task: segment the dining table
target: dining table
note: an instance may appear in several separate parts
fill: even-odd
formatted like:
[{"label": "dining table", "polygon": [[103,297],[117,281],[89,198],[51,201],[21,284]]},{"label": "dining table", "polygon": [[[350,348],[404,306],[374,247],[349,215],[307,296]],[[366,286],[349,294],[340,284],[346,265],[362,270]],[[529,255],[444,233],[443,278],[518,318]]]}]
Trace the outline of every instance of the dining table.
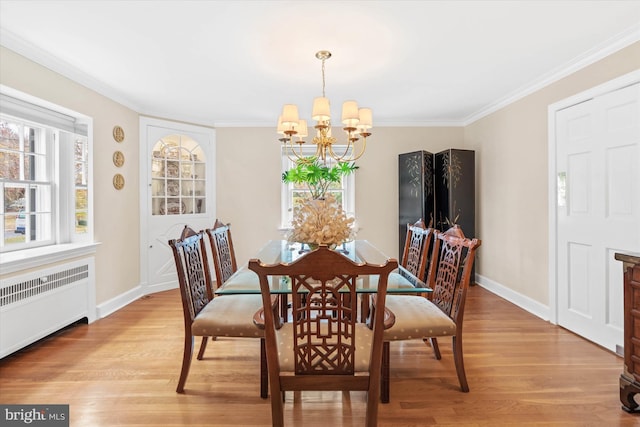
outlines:
[{"label": "dining table", "polygon": [[[286,240],[270,240],[252,257],[265,264],[291,263],[312,249],[306,244],[290,242]],[[261,294],[260,286],[256,284],[256,273],[250,270],[247,263],[239,268],[227,281],[215,290],[215,295]],[[354,240],[338,246],[334,249],[355,262],[375,264],[383,264],[390,258],[367,240]],[[400,265],[395,271],[390,274],[388,279],[387,294],[427,294],[433,291],[427,284]],[[368,310],[369,299],[365,295],[377,293],[377,276],[364,276],[357,279],[356,293],[361,295],[362,299],[361,321],[365,321]],[[287,313],[288,303],[287,295],[292,293],[290,282],[287,277],[272,277],[270,283],[271,293],[281,295],[281,314]]]}]

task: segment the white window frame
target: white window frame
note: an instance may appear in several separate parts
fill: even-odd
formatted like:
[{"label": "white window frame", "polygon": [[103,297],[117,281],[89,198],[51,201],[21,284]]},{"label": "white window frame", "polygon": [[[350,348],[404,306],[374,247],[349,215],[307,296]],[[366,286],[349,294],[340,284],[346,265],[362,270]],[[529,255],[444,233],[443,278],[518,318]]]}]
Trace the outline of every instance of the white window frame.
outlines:
[{"label": "white window frame", "polygon": [[[289,230],[291,227],[293,205],[292,194],[294,190],[292,183],[285,183],[281,181],[281,230]],[[343,177],[343,208],[347,215],[355,217],[355,172]],[[281,160],[282,164],[281,169],[282,173],[296,165],[293,159],[297,158],[289,152],[290,158],[287,154],[286,150],[283,145],[281,152]],[[303,147],[302,155],[306,157],[315,155],[316,151],[316,145]],[[343,152],[348,148],[345,146],[335,146],[335,150],[340,150],[337,152]],[[331,161],[327,160],[328,164],[337,163],[332,158]]]},{"label": "white window frame", "polygon": [[[40,265],[44,263],[61,261],[69,258],[95,252],[93,216],[93,120],[85,115],[24,93],[0,84],[0,112],[5,118],[45,129],[51,153],[47,155],[53,175],[50,179],[54,187],[51,192],[52,230],[52,241],[40,244],[3,247],[0,253],[0,261],[3,265],[3,273],[9,273]],[[85,138],[88,152],[86,163],[88,170],[86,179],[87,199],[87,227],[85,233],[76,233],[75,224],[76,218],[75,191],[77,187],[75,183],[73,145],[77,134]],[[0,204],[4,213],[4,196]]]}]

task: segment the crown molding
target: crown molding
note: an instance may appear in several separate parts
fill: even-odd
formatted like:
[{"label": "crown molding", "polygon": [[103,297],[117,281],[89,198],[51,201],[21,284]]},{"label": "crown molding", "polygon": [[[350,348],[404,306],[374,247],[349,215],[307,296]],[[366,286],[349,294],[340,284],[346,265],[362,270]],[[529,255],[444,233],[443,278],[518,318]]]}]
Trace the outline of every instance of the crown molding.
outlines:
[{"label": "crown molding", "polygon": [[98,93],[135,111],[140,112],[141,107],[125,95],[97,79],[90,76],[76,67],[52,55],[46,51],[0,27],[0,44],[8,49],[13,51],[22,56],[69,79]]},{"label": "crown molding", "polygon": [[551,84],[588,66],[640,40],[640,24],[637,24],[589,50],[551,72],[491,104],[484,107],[462,120],[463,126],[466,126],[515,102]]},{"label": "crown molding", "polygon": [[[377,127],[465,127],[521,99],[626,47],[640,40],[640,23],[622,32],[531,83],[463,118],[456,118],[433,121],[407,122],[395,122],[379,123]],[[61,75],[135,111],[142,115],[165,116],[161,111],[148,111],[122,93],[94,78],[68,63],[54,56],[42,49],[16,36],[5,29],[0,28],[0,45],[5,47]],[[204,125],[223,128],[242,127],[272,127],[273,123],[260,123],[212,121],[207,121]],[[193,123],[193,118],[183,117],[173,117],[177,119]]]},{"label": "crown molding", "polygon": [[[375,128],[392,127],[403,127],[407,128],[416,127],[463,127],[464,123],[460,120],[444,120],[440,121],[430,121],[408,122],[393,121],[385,122],[376,122]],[[263,127],[274,128],[274,124],[270,122],[224,122],[215,122],[214,126],[217,128],[226,128],[249,127],[254,128]]]}]

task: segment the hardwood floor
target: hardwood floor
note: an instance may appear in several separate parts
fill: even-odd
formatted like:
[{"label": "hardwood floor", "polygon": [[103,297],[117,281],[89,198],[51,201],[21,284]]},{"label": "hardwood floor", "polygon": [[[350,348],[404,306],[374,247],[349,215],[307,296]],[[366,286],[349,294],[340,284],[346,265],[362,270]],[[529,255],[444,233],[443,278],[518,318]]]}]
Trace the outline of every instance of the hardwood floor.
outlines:
[{"label": "hardwood floor", "polygon": [[[270,403],[259,398],[259,341],[251,339],[222,339],[209,343],[204,361],[193,360],[184,395],[175,392],[182,357],[183,325],[178,290],[172,290],[142,298],[110,316],[88,325],[76,325],[0,361],[0,404],[70,404],[71,426],[85,427],[120,426],[270,426]],[[379,426],[639,426],[640,416],[622,411],[618,395],[618,380],[623,363],[621,358],[577,336],[527,313],[478,286],[470,288],[465,319],[464,341],[465,361],[470,392],[462,393],[459,389],[449,340],[441,340],[442,361],[435,360],[431,348],[419,341],[392,343],[391,403],[379,406]],[[331,392],[287,393],[284,422],[292,426],[358,426],[364,424],[364,394]]]}]

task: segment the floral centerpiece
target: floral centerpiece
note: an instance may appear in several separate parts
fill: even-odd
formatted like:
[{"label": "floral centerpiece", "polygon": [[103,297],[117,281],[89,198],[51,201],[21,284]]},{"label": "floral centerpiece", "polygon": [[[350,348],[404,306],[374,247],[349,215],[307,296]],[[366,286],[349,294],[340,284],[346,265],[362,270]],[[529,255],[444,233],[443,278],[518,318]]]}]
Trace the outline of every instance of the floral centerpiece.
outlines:
[{"label": "floral centerpiece", "polygon": [[340,162],[330,167],[321,163],[316,157],[308,157],[298,161],[295,167],[282,174],[282,181],[288,183],[305,184],[309,190],[310,198],[305,199],[294,208],[292,224],[292,229],[288,236],[288,241],[307,244],[312,248],[322,245],[334,247],[353,239],[355,232],[353,228],[355,218],[348,217],[333,195],[327,192],[332,183],[340,182],[343,176],[353,173],[359,167],[352,163]]},{"label": "floral centerpiece", "polygon": [[353,228],[354,218],[348,217],[332,195],[328,195],[323,199],[307,199],[294,209],[294,214],[292,222],[292,229],[288,237],[289,242],[299,242],[307,244],[312,248],[322,245],[326,245],[330,247],[334,247],[354,239],[354,232]]}]

